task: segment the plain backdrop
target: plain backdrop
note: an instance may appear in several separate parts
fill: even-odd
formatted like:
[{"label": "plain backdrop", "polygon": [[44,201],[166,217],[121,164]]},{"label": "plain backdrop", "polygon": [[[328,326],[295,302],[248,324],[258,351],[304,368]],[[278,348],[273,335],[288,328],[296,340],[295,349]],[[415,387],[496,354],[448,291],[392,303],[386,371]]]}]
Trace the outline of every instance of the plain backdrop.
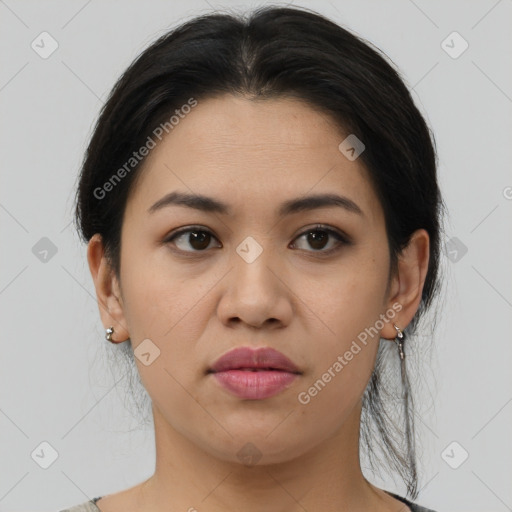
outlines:
[{"label": "plain backdrop", "polygon": [[[152,474],[155,461],[152,428],[141,429],[126,411],[124,383],[117,381],[106,357],[104,333],[86,260],[85,245],[80,243],[71,223],[76,178],[93,123],[114,82],[134,58],[160,34],[190,17],[224,7],[246,9],[266,2],[168,1],[28,1],[0,0],[0,108],[1,186],[0,190],[1,256],[0,295],[1,329],[0,372],[0,511],[53,511],[135,485]],[[422,441],[419,503],[441,512],[512,511],[512,378],[510,370],[512,350],[512,174],[510,164],[512,157],[512,0],[451,1],[401,0],[375,1],[329,1],[291,2],[317,10],[380,47],[397,65],[434,132],[438,147],[440,182],[449,213],[443,254],[446,277],[446,297],[428,365],[431,383],[425,391],[425,409],[420,401],[417,422]],[[400,486],[384,478],[381,486],[401,492]]]}]

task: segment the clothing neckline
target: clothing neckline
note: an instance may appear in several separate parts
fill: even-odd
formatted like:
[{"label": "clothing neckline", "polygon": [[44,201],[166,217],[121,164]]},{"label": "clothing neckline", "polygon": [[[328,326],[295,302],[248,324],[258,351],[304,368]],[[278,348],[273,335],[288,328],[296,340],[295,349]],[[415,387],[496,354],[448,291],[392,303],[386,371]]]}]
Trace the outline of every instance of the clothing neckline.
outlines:
[{"label": "clothing neckline", "polygon": [[383,491],[386,493],[391,496],[407,505],[410,509],[412,512],[412,508],[414,505],[414,503],[413,503],[404,497],[400,496],[389,491]]},{"label": "clothing neckline", "polygon": [[[384,490],[385,493],[391,496],[407,505],[408,505],[410,509],[414,504],[404,497],[398,495],[389,491]],[[97,511],[98,512],[102,512],[96,504],[97,500],[98,501],[105,496],[99,496],[89,501],[96,507]]]}]

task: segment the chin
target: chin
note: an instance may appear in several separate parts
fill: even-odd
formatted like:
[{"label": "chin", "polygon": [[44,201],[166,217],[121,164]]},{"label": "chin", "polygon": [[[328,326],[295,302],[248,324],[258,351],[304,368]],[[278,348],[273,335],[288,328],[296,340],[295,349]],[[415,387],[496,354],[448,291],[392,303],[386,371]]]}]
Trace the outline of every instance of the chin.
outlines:
[{"label": "chin", "polygon": [[226,429],[234,436],[228,438],[224,436],[212,443],[212,438],[203,440],[203,448],[213,456],[222,461],[240,464],[249,467],[285,463],[293,460],[307,452],[315,443],[310,439],[305,439],[303,431],[300,438],[294,438],[289,429],[277,429],[275,421],[268,429],[263,430],[252,428],[248,428],[247,424],[236,432],[230,428]]}]

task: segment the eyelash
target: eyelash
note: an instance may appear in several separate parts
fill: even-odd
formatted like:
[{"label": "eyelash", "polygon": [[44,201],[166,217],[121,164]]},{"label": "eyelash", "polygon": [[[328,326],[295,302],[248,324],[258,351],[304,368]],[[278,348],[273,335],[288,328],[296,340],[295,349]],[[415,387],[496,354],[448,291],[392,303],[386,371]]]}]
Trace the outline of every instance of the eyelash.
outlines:
[{"label": "eyelash", "polygon": [[[336,245],[330,249],[326,250],[319,250],[305,251],[322,257],[326,257],[340,250],[343,245],[350,245],[350,242],[347,236],[322,224],[317,224],[299,234],[294,240],[296,240],[312,232],[319,231],[324,232],[334,237],[337,241]],[[197,232],[206,233],[216,238],[211,231],[201,226],[191,226],[179,230],[173,233],[165,239],[163,243],[167,244],[172,242],[181,235],[192,232]],[[172,249],[182,254],[199,254],[207,251],[207,249],[200,251],[196,250],[190,251],[184,251],[180,249]]]}]

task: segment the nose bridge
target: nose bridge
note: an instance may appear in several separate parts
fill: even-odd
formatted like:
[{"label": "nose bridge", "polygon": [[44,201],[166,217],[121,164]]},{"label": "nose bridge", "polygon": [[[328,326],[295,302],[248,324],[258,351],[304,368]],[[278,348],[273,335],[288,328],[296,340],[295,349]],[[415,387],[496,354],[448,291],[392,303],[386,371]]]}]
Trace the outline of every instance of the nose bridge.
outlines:
[{"label": "nose bridge", "polygon": [[249,285],[253,293],[257,293],[269,294],[276,291],[276,282],[275,272],[271,272],[270,268],[278,266],[280,264],[273,258],[274,250],[272,246],[272,236],[254,235],[250,235],[241,241],[236,248],[234,257],[235,273],[234,271],[235,286]]},{"label": "nose bridge", "polygon": [[268,319],[278,320],[282,323],[289,322],[292,309],[287,289],[281,281],[279,276],[281,264],[274,257],[271,236],[256,235],[249,235],[237,245],[232,256],[233,271],[229,273],[229,283],[219,307],[219,312],[225,321],[237,318],[248,324],[255,326],[263,324]]}]

